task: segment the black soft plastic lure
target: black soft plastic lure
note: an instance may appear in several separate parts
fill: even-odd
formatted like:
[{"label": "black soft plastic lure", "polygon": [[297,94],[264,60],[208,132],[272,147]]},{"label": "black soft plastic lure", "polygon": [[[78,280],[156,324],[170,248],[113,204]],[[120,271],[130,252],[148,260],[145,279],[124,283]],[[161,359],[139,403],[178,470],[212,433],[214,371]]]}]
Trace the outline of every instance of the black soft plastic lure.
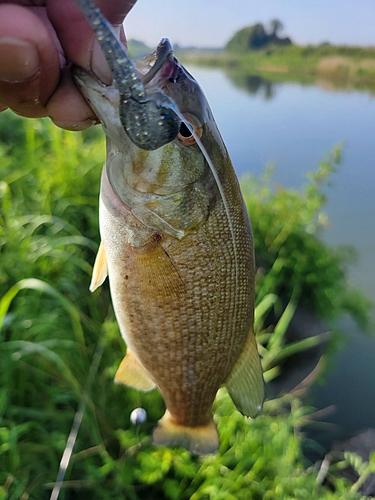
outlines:
[{"label": "black soft plastic lure", "polygon": [[[106,59],[112,72],[114,83],[119,92],[120,99],[119,112],[121,122],[129,138],[140,148],[146,150],[155,150],[174,140],[178,135],[181,123],[179,118],[174,109],[174,103],[169,97],[159,92],[147,95],[144,85],[128,55],[119,41],[112,27],[92,0],[77,0],[78,4],[90,25],[95,32]],[[144,80],[149,81],[158,70],[172,49],[168,40],[163,39],[156,50],[157,57],[154,67],[144,76]]]}]

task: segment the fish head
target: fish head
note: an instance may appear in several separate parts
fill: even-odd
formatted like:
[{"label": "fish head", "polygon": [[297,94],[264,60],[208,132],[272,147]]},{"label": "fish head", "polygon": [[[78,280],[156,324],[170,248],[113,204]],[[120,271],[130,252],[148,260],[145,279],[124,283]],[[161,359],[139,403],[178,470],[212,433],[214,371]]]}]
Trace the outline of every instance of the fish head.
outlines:
[{"label": "fish head", "polygon": [[[199,84],[184,66],[174,56],[172,47],[168,39],[163,39],[154,52],[134,64],[137,69],[149,95],[161,93],[169,97],[181,120],[180,128],[177,140],[181,145],[188,146],[196,144],[196,138],[200,139],[206,148],[210,149],[210,139],[224,151],[224,145],[206,98]],[[194,135],[190,132],[194,130]]]},{"label": "fish head", "polygon": [[[190,131],[189,123],[193,128],[195,133],[200,139],[204,135],[202,130],[213,135],[216,142],[224,149],[224,145],[208,104],[203,92],[198,83],[183,65],[179,63],[173,52],[172,47],[168,39],[162,39],[155,51],[134,63],[136,69],[149,98],[153,99],[154,96],[168,96],[174,109],[182,120],[178,136],[179,142],[183,145],[188,146],[196,142]],[[119,107],[120,109],[119,93],[115,85],[107,86],[102,83],[95,77],[81,68],[74,67],[74,77],[77,85],[100,119],[107,136],[120,148],[130,139],[116,129],[120,126]]]},{"label": "fish head", "polygon": [[[145,224],[159,230],[165,230],[174,236],[181,237],[190,229],[203,221],[208,215],[210,205],[217,191],[207,157],[215,164],[215,169],[220,173],[228,160],[228,155],[204,94],[196,80],[177,60],[168,39],[163,39],[154,52],[133,64],[144,86],[148,99],[158,101],[162,95],[166,97],[181,120],[180,131],[174,140],[155,150],[146,150],[139,147],[131,140],[123,125],[120,95],[114,84],[108,87],[88,73],[78,68],[73,71],[77,85],[101,121],[107,138],[107,150],[106,173],[110,184],[118,199],[127,207]],[[189,208],[190,215],[184,216],[180,213],[179,220],[169,221],[165,224],[161,222],[155,226],[155,217],[149,217],[150,213],[155,213],[164,222],[171,206],[176,206],[176,200],[184,200],[188,196],[193,199],[197,195],[198,200],[193,211]],[[137,113],[131,119],[137,121]],[[169,230],[170,224],[174,229]]]}]

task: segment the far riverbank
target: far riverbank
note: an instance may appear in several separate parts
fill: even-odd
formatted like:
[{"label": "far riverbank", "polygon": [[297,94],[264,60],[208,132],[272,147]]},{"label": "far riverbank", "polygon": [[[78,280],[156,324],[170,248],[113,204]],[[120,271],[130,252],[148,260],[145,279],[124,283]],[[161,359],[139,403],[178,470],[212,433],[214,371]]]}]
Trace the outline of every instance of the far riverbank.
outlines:
[{"label": "far riverbank", "polygon": [[285,47],[271,46],[261,50],[254,50],[239,54],[223,50],[178,50],[177,56],[185,65],[198,65],[208,67],[220,67],[239,80],[249,74],[258,75],[280,81],[294,81],[304,83],[316,83],[323,82],[322,86],[331,87],[335,89],[347,89],[368,90],[375,93],[375,48],[340,47],[324,44],[317,47],[308,46],[304,47],[293,45]]}]

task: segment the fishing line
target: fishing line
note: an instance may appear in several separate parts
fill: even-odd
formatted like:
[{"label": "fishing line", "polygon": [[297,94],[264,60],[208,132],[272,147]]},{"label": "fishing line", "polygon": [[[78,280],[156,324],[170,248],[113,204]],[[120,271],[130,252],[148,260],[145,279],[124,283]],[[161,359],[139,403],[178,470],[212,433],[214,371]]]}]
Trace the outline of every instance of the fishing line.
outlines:
[{"label": "fishing line", "polygon": [[91,363],[85,386],[78,409],[77,409],[72,426],[60,463],[58,474],[49,500],[57,500],[62,486],[64,477],[71,458],[72,453],[88,401],[92,385],[97,372],[104,348],[104,340],[99,340]]}]

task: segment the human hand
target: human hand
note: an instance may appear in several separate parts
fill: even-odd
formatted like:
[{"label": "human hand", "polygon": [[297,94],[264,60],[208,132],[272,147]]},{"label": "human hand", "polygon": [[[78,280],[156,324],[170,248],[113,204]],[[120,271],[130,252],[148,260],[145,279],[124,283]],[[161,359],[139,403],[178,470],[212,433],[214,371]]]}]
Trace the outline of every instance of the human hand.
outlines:
[{"label": "human hand", "polygon": [[[13,0],[11,4],[6,0],[0,0],[0,112],[8,108],[25,117],[38,117],[49,116],[56,125],[69,130],[83,130],[97,122],[97,118],[75,85],[71,73],[71,63],[93,72],[98,79],[109,84],[112,80],[111,73],[93,32],[87,23],[75,0]],[[137,0],[96,0],[97,5],[106,17],[113,25],[122,42],[125,43],[125,36],[122,25],[124,19]]]}]

